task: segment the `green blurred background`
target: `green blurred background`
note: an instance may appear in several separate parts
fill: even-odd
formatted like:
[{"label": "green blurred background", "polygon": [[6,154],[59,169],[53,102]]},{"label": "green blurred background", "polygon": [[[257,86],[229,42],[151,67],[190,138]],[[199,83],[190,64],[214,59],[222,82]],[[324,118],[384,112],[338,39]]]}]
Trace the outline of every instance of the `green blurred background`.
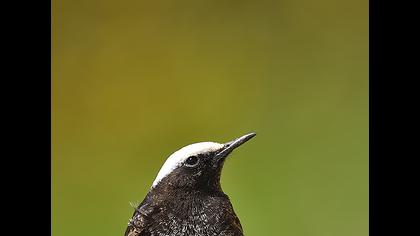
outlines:
[{"label": "green blurred background", "polygon": [[234,153],[225,165],[222,177],[222,187],[230,197],[247,235],[330,236],[368,236],[368,1],[320,0],[247,1],[217,0],[166,1],[52,0],[52,236],[94,235],[122,235],[133,211],[128,202],[141,202],[166,157],[176,150],[188,144],[201,141],[224,142],[253,131],[258,135]]}]

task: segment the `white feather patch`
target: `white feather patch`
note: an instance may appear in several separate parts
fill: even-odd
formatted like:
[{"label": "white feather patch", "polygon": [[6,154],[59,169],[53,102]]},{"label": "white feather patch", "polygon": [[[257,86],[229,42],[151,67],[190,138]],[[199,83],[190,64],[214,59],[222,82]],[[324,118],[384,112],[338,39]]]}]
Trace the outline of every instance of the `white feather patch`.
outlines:
[{"label": "white feather patch", "polygon": [[159,182],[161,180],[184,162],[188,157],[199,154],[220,150],[224,145],[219,143],[211,142],[201,142],[199,143],[192,144],[182,148],[174,153],[168,157],[166,161],[161,168],[156,178],[153,183],[152,188],[156,186]]}]

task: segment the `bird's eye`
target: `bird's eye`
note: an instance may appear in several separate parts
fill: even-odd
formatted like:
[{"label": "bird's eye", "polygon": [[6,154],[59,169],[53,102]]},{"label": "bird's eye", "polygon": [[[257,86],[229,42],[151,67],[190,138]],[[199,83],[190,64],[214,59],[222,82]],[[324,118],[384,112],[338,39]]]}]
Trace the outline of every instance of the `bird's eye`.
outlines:
[{"label": "bird's eye", "polygon": [[198,164],[198,160],[199,160],[197,156],[192,156],[188,157],[186,161],[185,160],[186,166],[193,167],[197,165]]}]

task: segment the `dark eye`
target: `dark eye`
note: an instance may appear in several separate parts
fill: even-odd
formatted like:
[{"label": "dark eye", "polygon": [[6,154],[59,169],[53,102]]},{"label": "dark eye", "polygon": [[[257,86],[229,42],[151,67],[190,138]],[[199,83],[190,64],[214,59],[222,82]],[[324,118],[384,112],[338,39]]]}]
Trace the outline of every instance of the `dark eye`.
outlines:
[{"label": "dark eye", "polygon": [[198,160],[199,160],[197,156],[191,156],[187,158],[185,162],[187,166],[192,167],[196,166],[198,164]]}]

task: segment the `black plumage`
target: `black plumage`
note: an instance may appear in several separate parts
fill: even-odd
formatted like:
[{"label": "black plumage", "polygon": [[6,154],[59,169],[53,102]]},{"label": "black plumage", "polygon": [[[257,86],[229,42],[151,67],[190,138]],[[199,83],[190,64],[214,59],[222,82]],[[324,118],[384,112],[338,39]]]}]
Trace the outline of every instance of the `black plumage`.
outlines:
[{"label": "black plumage", "polygon": [[220,183],[220,177],[223,165],[226,158],[234,149],[244,143],[255,135],[255,133],[251,133],[228,143],[215,145],[218,148],[207,149],[195,152],[193,155],[183,158],[176,166],[155,185],[151,188],[145,198],[135,210],[126,230],[125,236],[188,236],[192,235],[199,236],[221,235],[230,236],[242,236],[243,232],[241,224],[227,195],[223,193]]}]

